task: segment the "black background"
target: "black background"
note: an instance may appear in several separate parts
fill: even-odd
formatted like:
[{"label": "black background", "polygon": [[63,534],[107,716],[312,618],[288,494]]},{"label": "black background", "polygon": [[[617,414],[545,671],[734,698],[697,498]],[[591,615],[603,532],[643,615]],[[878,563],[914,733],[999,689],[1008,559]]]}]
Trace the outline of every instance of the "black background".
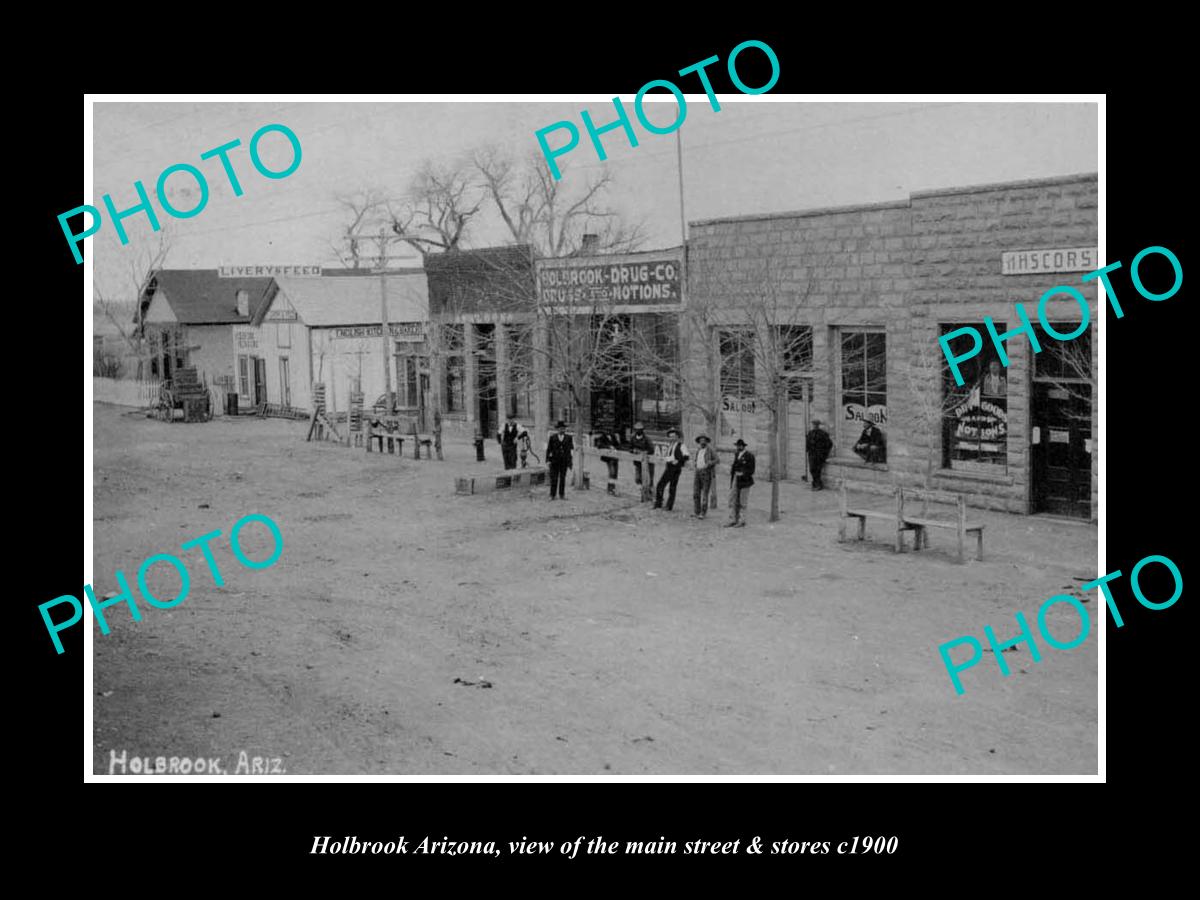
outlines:
[{"label": "black background", "polygon": [[[90,759],[82,739],[82,626],[62,634],[67,653],[55,656],[36,606],[80,588],[74,514],[81,490],[78,343],[76,334],[83,277],[60,232],[55,215],[82,203],[80,159],[83,95],[64,82],[39,94],[25,121],[36,136],[17,171],[21,206],[10,212],[8,244],[25,290],[9,296],[17,365],[9,366],[9,517],[15,542],[9,565],[17,583],[7,606],[22,623],[23,658],[12,685],[21,711],[7,732],[18,779],[29,794],[20,818],[29,839],[57,861],[77,852],[153,867],[181,862],[213,877],[234,870],[261,877],[295,876],[345,884],[365,873],[390,872],[401,889],[418,873],[438,873],[446,890],[461,876],[522,873],[522,885],[561,889],[560,875],[614,869],[708,876],[719,869],[784,877],[789,888],[818,873],[889,879],[901,872],[927,876],[916,884],[968,890],[1000,878],[1021,892],[1031,888],[1025,862],[1065,874],[1098,861],[1088,850],[1109,841],[1167,851],[1175,833],[1145,808],[1173,796],[1168,780],[1186,779],[1184,667],[1187,597],[1166,611],[1147,611],[1131,598],[1126,577],[1114,585],[1126,627],[1107,627],[1107,780],[1119,794],[1102,807],[1096,785],[988,783],[932,784],[434,784],[274,786],[155,785],[83,785],[81,772]],[[697,35],[598,15],[587,27],[571,26],[548,10],[527,37],[417,31],[369,60],[334,48],[262,36],[256,63],[244,58],[235,68],[162,64],[150,64],[92,74],[91,90],[475,91],[633,93],[642,85],[754,36],[775,48],[783,74],[771,93],[854,91],[1102,91],[1119,81],[1123,87],[1107,98],[1107,257],[1126,263],[1113,279],[1126,316],[1107,315],[1107,430],[1100,450],[1107,464],[1106,569],[1128,571],[1144,555],[1165,554],[1189,575],[1188,529],[1178,527],[1197,444],[1191,417],[1197,362],[1184,318],[1186,287],[1170,300],[1152,304],[1133,292],[1127,264],[1146,245],[1169,246],[1188,270],[1182,218],[1191,207],[1189,143],[1179,134],[1180,111],[1158,73],[1124,71],[1081,75],[1082,37],[1048,56],[1075,61],[1058,69],[1015,65],[1013,45],[996,44],[1002,59],[900,43],[857,43],[841,53],[820,49],[829,33],[748,23]],[[317,834],[377,839],[451,836],[456,840],[565,840],[602,834],[609,840],[789,840],[838,842],[860,835],[900,836],[900,851],[893,856],[581,857],[325,857],[307,855]],[[746,84],[764,83],[751,50],[738,60]],[[1170,585],[1148,569],[1144,587],[1151,599],[1169,595]],[[709,69],[716,92],[733,92],[720,64]],[[287,77],[265,77],[284,62]]]}]

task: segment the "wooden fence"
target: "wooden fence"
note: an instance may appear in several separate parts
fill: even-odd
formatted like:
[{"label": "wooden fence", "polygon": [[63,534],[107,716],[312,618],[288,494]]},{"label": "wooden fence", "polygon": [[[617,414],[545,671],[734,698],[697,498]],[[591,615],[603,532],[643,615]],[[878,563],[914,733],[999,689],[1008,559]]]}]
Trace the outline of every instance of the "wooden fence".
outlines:
[{"label": "wooden fence", "polygon": [[[139,408],[149,408],[155,406],[159,399],[162,380],[157,378],[139,379],[115,379],[93,376],[93,401]],[[225,416],[225,388],[209,385],[208,390],[214,416]]]}]

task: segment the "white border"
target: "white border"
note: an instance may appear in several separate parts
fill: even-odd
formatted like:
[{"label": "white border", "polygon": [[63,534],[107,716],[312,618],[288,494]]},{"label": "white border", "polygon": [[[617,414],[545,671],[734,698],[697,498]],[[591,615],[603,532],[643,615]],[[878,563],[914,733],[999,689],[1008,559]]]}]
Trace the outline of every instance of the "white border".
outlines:
[{"label": "white border", "polygon": [[[712,783],[800,783],[823,782],[856,783],[1106,783],[1106,617],[1098,621],[1098,773],[1094,775],[838,775],[637,776],[633,775],[310,775],[242,776],[94,774],[93,671],[93,634],[90,605],[81,597],[87,610],[84,617],[84,771],[84,783],[127,782],[389,782]],[[135,93],[129,94],[84,94],[84,202],[91,203],[94,196],[93,165],[93,105],[98,102],[183,102],[242,103],[287,101],[330,103],[388,102],[418,103],[611,102],[612,94],[471,94],[156,94]],[[1106,94],[764,94],[756,96],[717,94],[719,102],[840,103],[972,102],[980,103],[1097,103],[1098,250],[1101,261],[1106,259]],[[83,264],[85,304],[84,518],[85,536],[84,573],[91,572],[93,555],[93,477],[92,352],[93,254],[87,253]],[[1098,401],[1098,577],[1105,575],[1106,526],[1106,294],[1100,285],[1097,306],[1100,375]],[[705,94],[684,94],[689,102],[705,102]],[[633,95],[621,95],[622,102],[633,103]]]}]

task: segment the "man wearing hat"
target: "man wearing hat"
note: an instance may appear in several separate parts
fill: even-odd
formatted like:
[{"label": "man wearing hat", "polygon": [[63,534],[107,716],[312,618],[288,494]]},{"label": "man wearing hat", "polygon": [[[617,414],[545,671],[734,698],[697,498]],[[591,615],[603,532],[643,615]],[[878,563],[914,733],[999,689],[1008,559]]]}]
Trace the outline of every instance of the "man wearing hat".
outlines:
[{"label": "man wearing hat", "polygon": [[807,436],[806,446],[811,477],[811,489],[815,491],[825,489],[822,477],[823,468],[832,448],[832,441],[829,435],[823,428],[820,420],[814,419],[812,428]]},{"label": "man wearing hat", "polygon": [[496,435],[501,447],[503,461],[505,470],[515,469],[517,465],[517,447],[520,428],[513,415],[509,415],[505,425]]},{"label": "man wearing hat", "polygon": [[694,510],[694,517],[702,519],[706,517],[710,492],[715,469],[718,461],[715,449],[709,446],[710,442],[708,436],[702,434],[695,439],[699,447],[695,460],[694,486],[693,490]]},{"label": "man wearing hat", "polygon": [[666,434],[672,442],[667,454],[663,472],[656,489],[654,509],[663,508],[664,491],[667,491],[665,510],[672,511],[676,494],[677,484],[683,467],[690,455],[680,439],[679,431],[671,427]]},{"label": "man wearing hat", "polygon": [[546,449],[545,456],[550,478],[550,499],[565,499],[565,479],[567,470],[573,468],[573,438],[565,433],[566,426],[564,421],[560,420],[556,424],[556,432],[550,435]]},{"label": "man wearing hat", "polygon": [[726,527],[745,527],[744,512],[748,504],[749,489],[754,484],[755,459],[753,454],[746,449],[746,443],[740,437],[735,443],[736,452],[730,467],[730,492],[729,496],[730,520],[726,523]]},{"label": "man wearing hat", "polygon": [[[649,437],[645,434],[643,423],[639,421],[634,424],[633,431],[628,443],[629,451],[636,453],[645,453],[649,454],[652,461],[655,449]],[[642,463],[634,461],[635,481],[636,485],[643,485]],[[653,487],[655,470],[655,465],[653,461],[647,462],[649,485]],[[643,492],[643,499],[648,499],[649,493],[649,486]]]}]

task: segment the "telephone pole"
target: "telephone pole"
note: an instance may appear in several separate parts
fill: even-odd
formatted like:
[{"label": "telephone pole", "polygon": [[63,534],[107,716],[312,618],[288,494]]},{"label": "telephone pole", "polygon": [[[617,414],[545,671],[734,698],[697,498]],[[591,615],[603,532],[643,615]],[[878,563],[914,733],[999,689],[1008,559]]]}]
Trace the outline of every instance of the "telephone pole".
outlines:
[{"label": "telephone pole", "polygon": [[378,238],[379,248],[379,267],[381,294],[381,317],[382,331],[381,335],[383,362],[386,410],[390,414],[395,407],[390,375],[391,371],[390,348],[390,331],[388,319],[387,288],[386,276],[387,264],[386,248],[387,238],[385,230],[381,225]]},{"label": "telephone pole", "polygon": [[388,258],[387,249],[390,242],[404,240],[398,235],[388,235],[386,227],[381,226],[377,235],[364,234],[359,236],[348,235],[355,240],[375,240],[378,246],[377,265],[375,269],[380,278],[381,302],[381,340],[385,397],[389,414],[395,406],[395,396],[392,385],[391,370],[392,363],[390,327],[388,317],[388,291],[387,284]]}]

